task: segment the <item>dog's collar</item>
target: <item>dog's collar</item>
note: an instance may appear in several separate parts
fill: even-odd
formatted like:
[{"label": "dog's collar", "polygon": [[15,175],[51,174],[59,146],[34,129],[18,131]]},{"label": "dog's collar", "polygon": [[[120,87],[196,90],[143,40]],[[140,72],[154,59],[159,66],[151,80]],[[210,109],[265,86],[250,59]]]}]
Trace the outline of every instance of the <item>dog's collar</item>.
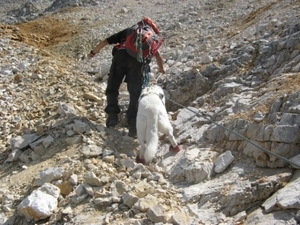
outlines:
[{"label": "dog's collar", "polygon": [[154,92],[148,92],[150,93],[145,93],[140,96],[140,100],[144,97],[151,94],[155,94],[156,95],[163,101],[163,99],[164,95],[160,93],[161,94],[158,94]]}]

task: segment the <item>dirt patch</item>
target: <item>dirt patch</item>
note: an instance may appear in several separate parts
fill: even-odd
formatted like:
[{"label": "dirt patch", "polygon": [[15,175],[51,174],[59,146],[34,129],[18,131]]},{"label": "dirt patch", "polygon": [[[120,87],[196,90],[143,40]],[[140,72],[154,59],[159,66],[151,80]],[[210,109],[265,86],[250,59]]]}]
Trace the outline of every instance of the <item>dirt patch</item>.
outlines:
[{"label": "dirt patch", "polygon": [[79,29],[74,24],[70,23],[69,19],[64,20],[53,18],[53,16],[50,16],[42,18],[36,20],[25,23],[15,25],[19,28],[19,33],[25,43],[40,48],[50,47],[62,42],[67,42],[71,38],[79,33]]},{"label": "dirt patch", "polygon": [[32,21],[27,22],[14,25],[8,25],[0,24],[0,36],[5,36],[17,41],[23,42],[31,46],[36,47],[40,49],[50,49],[58,44],[70,41],[73,37],[78,35],[83,30],[82,27],[69,18],[59,18],[59,16],[55,14],[45,16]]}]

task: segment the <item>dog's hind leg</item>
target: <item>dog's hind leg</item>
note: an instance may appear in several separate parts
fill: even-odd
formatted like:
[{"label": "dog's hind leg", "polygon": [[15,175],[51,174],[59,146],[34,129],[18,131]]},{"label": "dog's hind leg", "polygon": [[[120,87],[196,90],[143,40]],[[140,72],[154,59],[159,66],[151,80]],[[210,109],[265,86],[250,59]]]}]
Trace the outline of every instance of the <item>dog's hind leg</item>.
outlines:
[{"label": "dog's hind leg", "polygon": [[179,152],[181,149],[181,147],[180,147],[175,139],[174,135],[173,134],[173,130],[172,126],[171,126],[168,131],[168,136],[169,140],[171,143],[170,149],[169,150],[173,152]]},{"label": "dog's hind leg", "polygon": [[173,134],[173,128],[168,119],[164,118],[159,120],[159,124],[160,132],[164,133],[164,134],[168,135],[168,138],[171,144],[170,149],[170,151],[177,152],[178,152],[182,149],[181,148],[178,144]]},{"label": "dog's hind leg", "polygon": [[176,140],[173,134],[173,129],[171,126],[167,129],[167,133],[166,133],[168,136],[168,138],[172,146],[172,147],[176,147],[178,145]]},{"label": "dog's hind leg", "polygon": [[144,157],[146,164],[149,164],[155,156],[157,151],[158,145],[158,125],[157,127],[158,122],[158,118],[157,114],[153,113],[155,114],[149,115],[147,117],[147,124],[146,135],[145,140],[146,138],[146,144]]},{"label": "dog's hind leg", "polygon": [[138,115],[136,124],[137,126],[137,136],[139,143],[141,147],[139,154],[137,156],[136,161],[137,163],[141,163],[145,164],[144,156],[145,152],[146,145],[145,147],[146,141],[146,130],[147,128],[146,119],[141,116],[139,116]]}]

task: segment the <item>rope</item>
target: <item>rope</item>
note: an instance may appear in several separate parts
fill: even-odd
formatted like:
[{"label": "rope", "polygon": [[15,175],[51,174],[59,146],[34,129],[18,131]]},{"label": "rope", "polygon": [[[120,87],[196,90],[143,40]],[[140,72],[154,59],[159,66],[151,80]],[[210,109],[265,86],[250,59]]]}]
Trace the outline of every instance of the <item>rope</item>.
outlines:
[{"label": "rope", "polygon": [[142,89],[143,89],[149,85],[150,81],[150,77],[149,73],[150,71],[150,67],[149,62],[145,62],[142,69],[143,75],[143,84]]},{"label": "rope", "polygon": [[[207,116],[202,113],[202,114],[199,113],[189,108],[185,108],[192,112],[199,116],[201,116],[208,120],[212,123],[234,134],[250,143],[256,147],[264,152],[274,156],[281,159],[282,160],[289,163],[289,164],[293,165],[299,169],[300,167],[297,163],[293,162],[288,159],[270,151],[264,148],[247,138],[240,134],[225,127],[219,124],[212,120]],[[183,108],[184,108],[186,107],[166,97],[166,99],[179,106]]]},{"label": "rope", "polygon": [[150,66],[149,65],[150,61],[143,59],[142,39],[142,32],[143,31],[139,30],[137,32],[136,44],[138,53],[137,54],[137,61],[143,63],[142,69],[143,79],[143,83],[142,88],[144,88],[148,86],[150,82],[150,78],[149,74],[150,70]]},{"label": "rope", "polygon": [[137,34],[136,42],[137,50],[138,50],[137,57],[137,61],[139,62],[143,62],[143,57],[142,42],[142,32],[139,30]]}]

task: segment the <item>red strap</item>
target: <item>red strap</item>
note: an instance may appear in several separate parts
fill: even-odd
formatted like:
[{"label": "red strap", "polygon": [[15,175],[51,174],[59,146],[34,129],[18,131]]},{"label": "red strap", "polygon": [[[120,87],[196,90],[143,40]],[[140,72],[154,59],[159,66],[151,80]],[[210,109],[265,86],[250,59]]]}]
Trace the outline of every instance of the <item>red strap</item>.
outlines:
[{"label": "red strap", "polygon": [[158,50],[161,46],[163,43],[165,39],[165,36],[163,36],[161,40],[156,44],[152,50],[152,57],[151,55],[152,59],[156,54]]}]

